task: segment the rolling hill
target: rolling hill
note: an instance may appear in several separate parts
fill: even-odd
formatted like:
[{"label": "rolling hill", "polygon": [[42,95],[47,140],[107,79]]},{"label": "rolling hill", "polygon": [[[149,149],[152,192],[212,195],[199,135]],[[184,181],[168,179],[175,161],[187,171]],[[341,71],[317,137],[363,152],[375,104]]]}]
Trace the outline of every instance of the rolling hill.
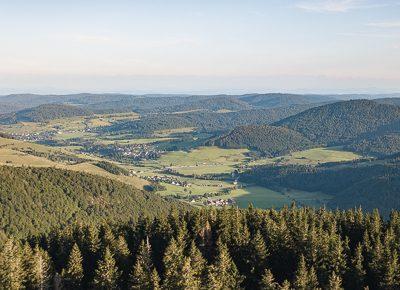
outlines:
[{"label": "rolling hill", "polygon": [[99,166],[99,163],[105,160],[91,156],[76,154],[68,150],[57,148],[47,146],[18,140],[0,137],[0,165],[11,165],[17,167],[27,166],[36,167],[49,167],[87,173],[119,181],[135,187],[141,189],[149,184],[147,181],[135,176],[128,176],[119,174],[114,174],[109,170],[105,170],[103,166]]},{"label": "rolling hill", "polygon": [[272,93],[267,94],[253,94],[249,95],[239,96],[239,100],[240,100],[249,104],[256,107],[271,108],[284,107],[294,105],[300,105],[317,103],[332,102],[339,100],[331,96],[319,95],[304,95],[294,94]]},{"label": "rolling hill", "polygon": [[296,105],[287,107],[268,109],[256,109],[222,113],[199,111],[176,114],[163,114],[143,116],[140,120],[134,121],[123,121],[100,129],[109,132],[124,132],[141,136],[146,136],[158,130],[172,129],[194,127],[199,131],[210,132],[216,132],[227,131],[237,126],[270,124],[277,121],[315,106],[317,104],[311,104],[307,105]]},{"label": "rolling hill", "polygon": [[267,156],[272,157],[286,154],[295,151],[307,149],[313,146],[313,143],[299,133],[286,128],[264,125],[251,125],[249,126],[245,126],[237,127],[228,134],[211,141],[209,142],[213,145],[216,145],[225,148],[246,148],[258,151]]},{"label": "rolling hill", "polygon": [[21,237],[50,232],[53,228],[74,223],[99,224],[105,222],[125,222],[143,216],[155,217],[161,214],[165,214],[174,207],[189,208],[183,204],[165,200],[159,196],[141,191],[121,182],[85,173],[52,168],[35,168],[4,166],[0,166],[0,227],[5,234]]},{"label": "rolling hill", "polygon": [[276,122],[275,125],[279,126],[283,126],[299,132],[311,140],[318,143],[332,145],[344,144],[349,141],[356,138],[362,134],[376,131],[380,127],[394,122],[400,118],[400,108],[391,105],[379,104],[377,102],[366,100],[353,100],[324,105],[307,110],[298,114]]},{"label": "rolling hill", "polygon": [[307,165],[288,165],[282,166],[270,165],[258,166],[244,173],[241,179],[246,182],[252,182],[264,186],[282,188],[288,188],[313,192],[321,192],[329,194],[334,197],[328,202],[328,206],[332,208],[352,208],[360,206],[365,210],[370,211],[377,207],[383,215],[388,216],[392,209],[400,210],[399,192],[400,188],[400,173],[398,169],[400,165],[400,160],[398,155],[386,158],[387,159],[369,160],[363,160],[350,162],[328,163],[315,166]]},{"label": "rolling hill", "polygon": [[93,113],[90,111],[76,106],[64,104],[44,104],[36,107],[22,110],[15,113],[8,114],[0,116],[0,123],[6,124],[10,124],[20,122],[42,122],[55,119],[71,117],[92,115]]}]

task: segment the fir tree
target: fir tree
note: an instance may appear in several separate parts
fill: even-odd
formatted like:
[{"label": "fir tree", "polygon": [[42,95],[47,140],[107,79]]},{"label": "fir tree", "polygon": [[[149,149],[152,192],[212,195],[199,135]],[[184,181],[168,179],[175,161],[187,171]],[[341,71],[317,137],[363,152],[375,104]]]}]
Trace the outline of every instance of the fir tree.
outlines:
[{"label": "fir tree", "polygon": [[28,275],[27,282],[30,288],[39,289],[46,289],[50,287],[53,276],[52,275],[52,268],[51,261],[50,257],[47,252],[36,246],[33,251],[32,257],[29,266],[29,271]]},{"label": "fir tree", "polygon": [[294,284],[295,289],[300,290],[306,290],[308,286],[308,271],[306,265],[305,259],[303,255],[300,258],[299,264],[296,273]]},{"label": "fir tree", "polygon": [[260,288],[260,289],[267,290],[273,290],[278,289],[278,284],[276,283],[272,273],[269,269],[266,269],[264,272],[263,276],[261,277]]},{"label": "fir tree", "polygon": [[151,253],[150,244],[143,240],[139,248],[138,253],[136,257],[136,260],[133,271],[130,277],[130,289],[152,289],[152,285],[153,283],[152,279],[153,269],[153,264],[151,258]]},{"label": "fir tree", "polygon": [[18,243],[13,239],[11,238],[6,241],[0,254],[0,289],[9,290],[7,289],[13,290],[22,288],[24,280],[24,271],[23,266],[20,249]]},{"label": "fir tree", "polygon": [[290,290],[291,288],[291,284],[288,280],[284,280],[284,281],[279,289],[282,290]]},{"label": "fir tree", "polygon": [[318,284],[319,286],[317,275],[315,270],[313,266],[312,266],[309,271],[308,276],[308,288],[310,289],[314,289],[318,288]]},{"label": "fir tree", "polygon": [[178,288],[180,283],[181,275],[181,270],[183,266],[184,259],[183,248],[181,244],[177,242],[173,237],[171,241],[165,252],[164,257],[163,262],[164,260],[164,288],[173,290]]},{"label": "fir tree", "polygon": [[250,274],[252,278],[250,284],[253,288],[260,279],[266,266],[266,261],[268,253],[266,247],[264,240],[262,236],[258,230],[252,239],[251,239],[249,247],[250,257]]},{"label": "fir tree", "polygon": [[227,246],[220,241],[218,243],[218,255],[215,260],[214,264],[209,267],[207,283],[207,287],[211,289],[240,289],[240,285],[243,280],[243,278],[239,273],[235,264],[231,258],[228,251]]},{"label": "fir tree", "polygon": [[313,267],[310,268],[310,270],[307,270],[307,266],[303,254],[300,258],[300,260],[296,274],[294,285],[295,289],[299,290],[303,290],[314,289],[318,287],[318,281],[316,273]]},{"label": "fir tree", "polygon": [[119,270],[116,266],[116,263],[110,250],[107,246],[104,253],[102,259],[98,263],[97,268],[95,272],[94,284],[97,289],[118,289],[118,280],[120,276]]},{"label": "fir tree", "polygon": [[62,275],[64,280],[64,284],[69,288],[79,289],[81,286],[82,280],[84,275],[83,270],[82,262],[83,260],[80,250],[77,244],[75,243],[72,248],[70,255],[68,259],[68,263],[66,269],[63,270]]},{"label": "fir tree", "polygon": [[185,257],[184,260],[181,271],[181,276],[179,280],[178,287],[175,289],[180,290],[195,290],[200,288],[201,284],[201,280],[196,277],[195,276],[193,271],[191,267],[191,261],[190,257]]},{"label": "fir tree", "polygon": [[327,290],[342,290],[342,279],[334,272],[333,271],[329,279],[329,284],[327,288]]},{"label": "fir tree", "polygon": [[200,251],[196,246],[193,240],[192,242],[189,251],[189,255],[194,278],[195,279],[196,279],[200,282],[200,286],[205,284],[206,276],[206,262],[202,255]]},{"label": "fir tree", "polygon": [[149,289],[155,290],[159,290],[161,289],[160,284],[160,280],[157,270],[154,268],[151,275],[151,288]]},{"label": "fir tree", "polygon": [[365,278],[366,272],[363,265],[364,261],[363,253],[363,249],[361,244],[358,244],[355,251],[354,255],[351,261],[351,270],[349,280],[349,284],[352,289],[362,289],[364,285]]},{"label": "fir tree", "polygon": [[400,287],[399,267],[398,260],[398,256],[396,250],[392,250],[387,249],[385,254],[384,262],[382,266],[382,270],[383,276],[380,285],[383,289],[399,289]]}]

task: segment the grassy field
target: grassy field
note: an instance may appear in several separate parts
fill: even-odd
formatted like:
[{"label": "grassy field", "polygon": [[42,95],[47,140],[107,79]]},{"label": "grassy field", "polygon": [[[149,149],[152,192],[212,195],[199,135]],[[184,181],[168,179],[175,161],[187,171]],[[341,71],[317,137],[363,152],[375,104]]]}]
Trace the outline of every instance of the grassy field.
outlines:
[{"label": "grassy field", "polygon": [[130,139],[121,139],[113,138],[112,140],[106,139],[96,139],[96,142],[99,143],[107,145],[108,144],[119,144],[123,145],[136,144],[151,144],[159,142],[165,142],[169,141],[176,140],[176,138],[150,138]]},{"label": "grassy field", "polygon": [[[77,155],[72,152],[65,149],[48,147],[46,146],[33,143],[10,139],[0,138],[0,165],[19,166],[46,167],[52,167],[89,173],[121,181],[139,188],[149,184],[147,181],[135,176],[125,176],[112,174],[94,165],[93,162],[103,160],[105,160],[100,158],[93,158],[90,156],[81,154]],[[28,149],[33,150],[41,153],[45,153],[50,155],[62,153],[65,154],[72,155],[88,160],[85,162],[73,165],[60,162],[55,162],[43,157],[36,156],[22,152]]]},{"label": "grassy field", "polygon": [[260,159],[255,161],[249,162],[250,167],[251,166],[267,164],[279,164],[283,165],[290,164],[314,164],[332,162],[350,161],[361,158],[361,156],[352,152],[344,151],[339,147],[331,147],[329,148],[315,148],[297,152],[292,153],[281,157],[269,158]]},{"label": "grassy field", "polygon": [[193,132],[196,128],[194,127],[183,127],[185,128],[170,129],[160,130],[154,131],[154,136],[159,137],[164,137],[168,136],[172,134],[187,133]]},{"label": "grassy field", "polygon": [[257,207],[262,208],[280,208],[285,205],[289,205],[293,202],[296,202],[297,205],[305,205],[315,207],[319,207],[324,205],[332,197],[323,193],[313,192],[306,192],[297,190],[281,191],[274,191],[270,189],[258,186],[249,186],[244,188],[232,191],[231,196],[235,198],[238,206],[244,208],[251,204]]},{"label": "grassy field", "polygon": [[[120,114],[108,114],[88,116],[81,116],[68,118],[58,119],[53,120],[41,123],[29,122],[21,122],[16,124],[6,125],[0,125],[0,131],[7,133],[26,134],[38,133],[52,131],[78,131],[83,132],[87,127],[92,129],[97,127],[109,125],[116,121],[123,120],[135,120],[139,118],[139,115],[136,113],[122,113]],[[78,137],[88,137],[84,135],[67,136],[69,135],[58,137],[64,139]]]},{"label": "grassy field", "polygon": [[162,168],[167,167],[185,175],[192,174],[208,174],[213,173],[217,174],[224,173],[229,173],[235,170],[234,166],[242,163],[247,158],[244,154],[249,151],[246,149],[223,149],[216,147],[200,147],[200,148],[192,150],[188,152],[182,151],[176,151],[170,152],[162,156],[158,160],[154,160],[143,162],[144,166],[151,166],[155,168]]}]

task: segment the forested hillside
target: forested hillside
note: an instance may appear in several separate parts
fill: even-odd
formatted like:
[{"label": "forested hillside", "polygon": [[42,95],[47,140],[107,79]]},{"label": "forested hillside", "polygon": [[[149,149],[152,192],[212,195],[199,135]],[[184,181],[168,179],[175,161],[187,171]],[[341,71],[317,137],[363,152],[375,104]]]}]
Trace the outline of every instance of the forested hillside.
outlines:
[{"label": "forested hillside", "polygon": [[304,95],[294,94],[272,93],[266,94],[253,94],[241,96],[239,98],[240,100],[249,104],[253,106],[267,108],[273,108],[289,106],[296,105],[302,105],[307,104],[329,102],[336,101],[339,100],[331,96],[319,95]]},{"label": "forested hillside", "polygon": [[286,128],[264,125],[255,126],[254,124],[249,126],[241,126],[236,128],[228,134],[211,141],[210,140],[211,145],[219,146],[225,148],[246,148],[255,150],[261,152],[264,156],[272,157],[286,154],[295,151],[300,151],[312,147],[313,143],[299,133]]},{"label": "forested hillside", "polygon": [[177,114],[162,114],[145,116],[136,121],[126,121],[117,123],[109,126],[100,129],[108,132],[126,132],[135,134],[139,136],[146,135],[158,130],[172,129],[190,127],[198,128],[199,131],[211,132],[220,131],[226,131],[238,126],[247,125],[256,125],[269,124],[287,117],[299,113],[316,105],[312,104],[310,105],[302,105],[279,108],[271,109],[266,109],[246,110],[235,112],[220,113],[214,112],[192,112]]},{"label": "forested hillside", "polygon": [[382,133],[372,134],[370,136],[358,138],[349,144],[344,147],[344,149],[359,153],[365,155],[373,156],[377,157],[381,157],[394,154],[400,152],[400,133]]},{"label": "forested hillside", "polygon": [[9,124],[19,122],[42,122],[55,119],[71,117],[80,116],[88,116],[94,114],[91,111],[75,106],[64,104],[45,104],[32,108],[19,111],[15,113],[0,116],[0,123]]},{"label": "forested hillside", "polygon": [[362,134],[353,140],[345,146],[346,149],[366,155],[381,157],[394,154],[400,152],[400,119],[396,119],[396,120],[388,124],[381,126],[375,131]]},{"label": "forested hillside", "polygon": [[296,165],[278,166],[272,165],[258,166],[243,174],[242,181],[251,182],[272,188],[290,188],[313,192],[319,191],[330,194],[334,197],[327,205],[333,208],[352,208],[360,206],[365,210],[371,211],[376,207],[387,217],[392,209],[400,210],[400,201],[399,197],[400,187],[400,173],[398,169],[400,165],[399,157],[397,155],[389,158],[372,161],[357,161],[345,163],[330,163],[317,166],[305,165]]},{"label": "forested hillside", "polygon": [[[123,222],[143,216],[153,217],[165,213],[178,203],[168,202],[156,195],[144,192],[122,183],[112,180],[88,174],[65,170],[49,168],[35,168],[0,166],[0,214],[1,218],[0,227],[4,233],[20,237],[50,232],[54,228],[73,223],[80,222],[91,224],[97,224],[105,222]],[[185,208],[184,204],[179,207]]]},{"label": "forested hillside", "polygon": [[153,220],[141,219],[137,222],[111,227],[107,225],[92,227],[79,225],[38,238],[34,238],[23,244],[14,239],[7,240],[0,253],[0,280],[4,289],[45,289],[53,285],[70,289],[225,289],[364,289],[400,289],[399,267],[398,246],[400,239],[400,215],[395,211],[389,221],[382,220],[377,212],[365,215],[361,210],[339,211],[318,210],[291,207],[280,211],[248,209],[196,210],[183,214],[172,212],[167,216],[159,216]]},{"label": "forested hillside", "polygon": [[283,120],[276,122],[277,126],[285,126],[291,129],[299,132],[311,140],[323,144],[328,144],[333,145],[345,143],[353,139],[362,134],[375,131],[381,126],[394,122],[400,118],[400,108],[392,105],[379,104],[373,101],[363,100],[352,100],[354,101],[339,102],[314,108],[308,110]]}]

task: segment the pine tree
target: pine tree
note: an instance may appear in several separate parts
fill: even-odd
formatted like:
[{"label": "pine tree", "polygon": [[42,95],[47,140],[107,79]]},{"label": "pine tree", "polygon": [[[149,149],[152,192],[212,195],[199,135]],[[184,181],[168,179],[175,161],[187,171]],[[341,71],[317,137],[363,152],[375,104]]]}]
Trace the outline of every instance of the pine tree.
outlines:
[{"label": "pine tree", "polygon": [[310,289],[314,289],[318,288],[318,280],[316,272],[313,266],[312,266],[309,271],[308,276],[308,288]]},{"label": "pine tree", "polygon": [[153,264],[151,258],[151,251],[150,244],[142,241],[137,254],[136,260],[133,271],[130,277],[130,289],[152,289],[152,283]]},{"label": "pine tree", "polygon": [[256,287],[261,277],[266,266],[266,262],[268,253],[266,247],[264,240],[259,230],[258,230],[251,240],[249,246],[249,267],[250,269],[248,285],[252,288]]},{"label": "pine tree", "polygon": [[296,290],[306,290],[308,286],[308,271],[306,265],[305,259],[303,255],[302,255],[299,262],[298,269],[297,268],[294,284],[294,286]]},{"label": "pine tree", "polygon": [[149,289],[155,290],[159,290],[161,289],[160,284],[160,280],[157,270],[154,268],[151,275],[151,286],[150,284],[151,288]]},{"label": "pine tree", "polygon": [[29,288],[28,282],[30,270],[30,264],[33,258],[33,251],[31,247],[28,243],[26,243],[23,245],[22,252],[22,264],[23,272],[24,278],[23,276],[24,284],[24,288]]},{"label": "pine tree", "polygon": [[291,284],[288,280],[284,280],[284,281],[279,289],[282,290],[290,290],[291,288]]},{"label": "pine tree", "polygon": [[0,289],[11,290],[18,289],[22,288],[24,280],[24,271],[23,266],[20,249],[18,243],[13,239],[11,238],[6,241],[0,254]]},{"label": "pine tree", "polygon": [[327,288],[327,290],[342,290],[342,279],[334,272],[333,271],[329,279],[329,284]]},{"label": "pine tree", "polygon": [[130,253],[127,242],[123,236],[118,236],[114,244],[114,247],[113,252],[114,250],[116,260],[120,263],[117,264],[121,265],[123,265],[125,266],[128,262],[129,257]]},{"label": "pine tree", "polygon": [[180,290],[195,290],[200,288],[201,282],[199,279],[194,276],[194,273],[191,267],[191,261],[190,257],[185,257],[184,260],[181,271],[181,276],[179,280],[178,287],[175,289]]},{"label": "pine tree", "polygon": [[53,279],[52,272],[52,268],[51,261],[50,257],[47,252],[36,246],[33,251],[33,255],[29,264],[29,272],[27,281],[27,285],[31,288],[38,289],[47,289],[51,285],[52,277]]},{"label": "pine tree", "polygon": [[200,251],[196,246],[193,240],[192,242],[189,251],[189,255],[191,263],[191,266],[193,273],[194,278],[200,281],[200,285],[204,285],[205,284],[206,276],[206,262],[202,255]]},{"label": "pine tree", "polygon": [[351,261],[351,270],[349,282],[352,289],[361,289],[364,287],[364,283],[366,274],[366,272],[363,265],[364,261],[363,253],[363,249],[361,244],[358,244],[355,251],[354,256]]},{"label": "pine tree", "polygon": [[400,286],[398,256],[396,250],[392,250],[388,249],[385,252],[384,264],[382,266],[382,270],[383,276],[380,285],[383,289],[399,289]]},{"label": "pine tree", "polygon": [[116,263],[110,250],[107,246],[104,253],[102,259],[98,263],[97,268],[95,272],[94,284],[97,289],[118,289],[118,280],[120,276],[120,272],[116,266]]},{"label": "pine tree", "polygon": [[82,280],[84,275],[83,270],[82,262],[83,260],[80,250],[77,244],[75,243],[72,248],[68,261],[67,267],[63,270],[62,275],[64,280],[64,284],[68,287],[66,288],[76,289],[81,287]]},{"label": "pine tree", "polygon": [[274,290],[278,288],[278,284],[276,283],[272,273],[269,269],[265,269],[265,271],[261,279],[260,284],[260,289],[267,290]]},{"label": "pine tree", "polygon": [[181,275],[181,270],[183,266],[184,259],[183,248],[173,237],[170,243],[166,250],[165,250],[163,262],[164,262],[164,288],[173,290],[178,288],[180,283]]},{"label": "pine tree", "polygon": [[243,278],[239,273],[236,266],[230,256],[227,248],[225,244],[218,240],[218,255],[215,260],[214,264],[209,267],[207,283],[207,287],[211,289],[240,289],[240,285],[243,280]]}]

